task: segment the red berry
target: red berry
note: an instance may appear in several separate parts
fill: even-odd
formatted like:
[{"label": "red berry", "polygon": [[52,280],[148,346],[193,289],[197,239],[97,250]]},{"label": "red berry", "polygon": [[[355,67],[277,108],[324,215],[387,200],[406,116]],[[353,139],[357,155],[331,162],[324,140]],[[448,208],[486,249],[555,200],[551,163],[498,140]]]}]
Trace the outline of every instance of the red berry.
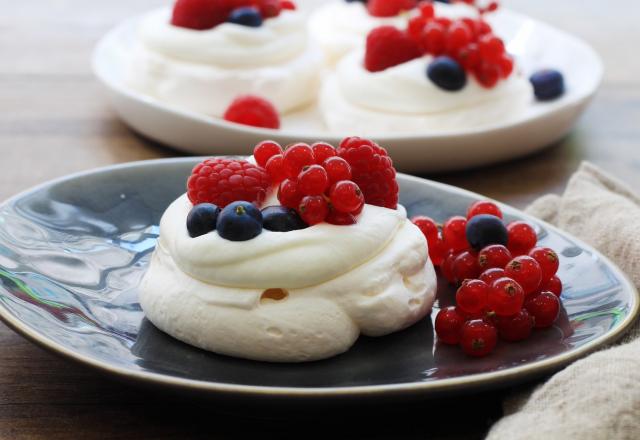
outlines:
[{"label": "red berry", "polygon": [[367,204],[393,209],[397,208],[399,188],[396,178],[396,171],[391,160],[388,156],[386,150],[372,141],[355,137],[343,139],[337,154],[351,165],[352,179],[361,189]]},{"label": "red berry", "polygon": [[437,17],[436,19],[435,17],[435,22],[439,23],[441,25],[446,29],[447,29],[451,26],[452,22],[452,20],[446,17]]},{"label": "red berry", "polygon": [[370,72],[378,72],[420,57],[421,53],[418,43],[411,38],[409,34],[398,29],[392,26],[381,26],[371,31],[367,36],[364,66]]},{"label": "red berry", "polygon": [[347,213],[343,213],[332,209],[325,220],[327,223],[335,225],[344,226],[353,225],[357,223],[357,219],[353,214]]},{"label": "red berry", "polygon": [[549,248],[537,247],[529,251],[528,255],[537,261],[541,268],[542,272],[542,282],[545,283],[553,277],[557,272],[559,268],[559,258],[556,252]]},{"label": "red berry", "polygon": [[476,279],[472,280],[466,279],[457,291],[456,296],[456,304],[466,313],[473,314],[482,313],[487,305],[487,301],[489,286],[483,281]]},{"label": "red berry", "polygon": [[497,65],[484,61],[483,61],[478,64],[474,70],[474,73],[477,80],[483,87],[488,88],[492,88],[496,85],[500,78],[501,74],[500,69]]},{"label": "red berry", "polygon": [[540,287],[542,279],[542,271],[540,266],[536,260],[528,256],[517,256],[506,265],[505,270],[507,276],[517,281],[523,289],[526,296],[535,293]]},{"label": "red berry", "polygon": [[455,258],[453,265],[453,274],[458,283],[460,283],[467,279],[473,279],[477,278],[481,271],[477,261],[477,257],[468,251],[464,251]]},{"label": "red berry", "polygon": [[496,317],[496,325],[500,338],[506,341],[513,342],[521,341],[527,339],[531,334],[534,327],[534,321],[529,312],[525,309],[521,309],[517,314],[509,317]]},{"label": "red berry", "polygon": [[452,24],[447,31],[446,38],[446,47],[449,52],[454,52],[464,47],[472,41],[472,35],[471,31],[468,27],[464,22],[460,20],[455,20]]},{"label": "red berry", "polygon": [[540,291],[550,291],[558,297],[560,297],[563,291],[563,287],[561,279],[556,275],[555,275],[545,283],[543,282]]},{"label": "red berry", "polygon": [[551,292],[542,292],[529,298],[528,298],[524,305],[527,310],[534,318],[536,328],[546,328],[551,326],[556,320],[559,314],[560,304],[558,297]]},{"label": "red berry", "polygon": [[456,280],[453,270],[453,265],[458,255],[452,251],[448,251],[445,255],[441,265],[440,264],[441,273],[450,284],[455,284]]},{"label": "red berry", "polygon": [[334,184],[330,190],[329,196],[333,207],[338,211],[348,213],[356,212],[364,203],[364,197],[360,189],[355,182],[343,180],[345,181],[340,181]]},{"label": "red berry", "polygon": [[427,20],[431,19],[435,17],[435,9],[433,3],[430,1],[421,1],[418,5],[418,9],[421,17]]},{"label": "red berry", "polygon": [[258,96],[248,95],[244,95],[236,98],[227,109],[224,114],[224,119],[228,121],[240,124],[258,127],[276,129],[280,128],[280,122],[279,115],[275,107],[267,100]]},{"label": "red berry", "polygon": [[461,64],[466,71],[470,72],[474,70],[479,64],[481,60],[480,57],[478,47],[476,43],[471,43],[463,47],[458,50],[455,56],[456,60]]},{"label": "red berry", "polygon": [[427,22],[425,18],[421,16],[415,16],[410,18],[407,27],[407,31],[411,38],[417,41],[419,40],[424,28]]},{"label": "red berry", "polygon": [[460,251],[470,248],[466,237],[466,227],[467,221],[464,217],[458,216],[454,216],[446,221],[443,226],[443,237],[446,248],[456,251]]},{"label": "red berry", "polygon": [[282,205],[289,208],[296,209],[298,208],[302,197],[298,190],[296,181],[290,179],[286,179],[281,182],[279,188],[278,195],[278,199],[281,204]]},{"label": "red berry", "polygon": [[507,276],[503,268],[492,268],[486,270],[480,275],[479,279],[483,281],[488,285],[491,286],[496,279],[502,278]]},{"label": "red berry", "polygon": [[315,164],[315,159],[312,148],[308,145],[303,143],[298,143],[287,148],[284,153],[284,171],[288,178],[296,179],[304,167]]},{"label": "red berry", "polygon": [[259,10],[261,14],[264,18],[273,18],[279,16],[283,8],[280,0],[260,0],[259,5]]},{"label": "red berry", "polygon": [[492,29],[490,25],[485,21],[481,19],[475,21],[474,26],[474,31],[476,35],[480,36],[491,33]]},{"label": "red berry", "polygon": [[502,219],[503,218],[503,214],[500,208],[494,203],[489,201],[484,200],[482,201],[477,201],[470,205],[467,212],[467,219],[471,219],[473,217],[478,215],[485,214],[492,215]]},{"label": "red berry", "polygon": [[314,154],[316,164],[321,165],[329,158],[337,155],[336,149],[331,145],[327,143],[322,142],[313,143],[311,147]]},{"label": "red berry", "polygon": [[417,0],[368,0],[367,7],[369,14],[375,17],[393,17],[398,15],[403,11],[407,11],[412,9],[416,6]]},{"label": "red berry", "polygon": [[296,10],[296,6],[294,2],[289,0],[281,0],[281,5],[282,9],[291,10]]},{"label": "red berry", "polygon": [[284,157],[281,153],[271,157],[266,163],[265,168],[270,179],[274,183],[278,183],[285,179],[286,177],[284,170]]},{"label": "red berry", "polygon": [[195,166],[187,182],[187,195],[194,206],[201,203],[212,203],[222,208],[235,201],[245,201],[260,204],[265,199],[267,191],[270,185],[270,180],[265,170],[244,160],[236,160],[220,158],[215,158],[206,160]]},{"label": "red berry", "polygon": [[436,56],[444,53],[446,44],[446,27],[435,21],[431,21],[424,28],[420,42],[422,49],[427,53]]},{"label": "red berry", "polygon": [[503,54],[498,63],[501,73],[501,77],[506,78],[510,76],[514,69],[514,63],[513,58],[506,54]]},{"label": "red berry", "polygon": [[226,20],[231,9],[221,0],[177,0],[174,7],[172,15],[171,24],[175,26],[198,30],[203,30],[210,29],[226,21]]},{"label": "red berry", "polygon": [[326,218],[328,216],[329,210],[328,204],[323,196],[306,196],[302,198],[298,210],[300,216],[304,222],[311,226],[323,222]]},{"label": "red berry", "polygon": [[330,184],[332,184],[342,180],[351,180],[352,176],[351,167],[347,161],[339,157],[330,157],[323,162],[322,165],[327,172]]},{"label": "red berry", "polygon": [[514,256],[525,255],[537,244],[537,236],[535,230],[527,223],[523,221],[515,221],[507,225],[508,237],[508,242],[507,246],[508,248]]},{"label": "red berry", "polygon": [[300,174],[299,174],[297,183],[299,192],[303,195],[321,195],[326,191],[329,185],[329,178],[324,168],[319,165],[305,166]]},{"label": "red berry", "polygon": [[518,313],[521,309],[523,305],[525,296],[522,288],[517,282],[510,278],[505,277],[495,280],[491,285],[488,296],[488,309],[494,312],[499,316],[512,316]]},{"label": "red berry", "polygon": [[499,63],[502,56],[505,52],[505,47],[503,41],[499,38],[492,34],[485,34],[480,37],[478,41],[480,53],[481,58],[485,61],[492,64]]},{"label": "red berry", "polygon": [[437,240],[429,243],[429,256],[433,265],[437,267],[441,266],[443,262],[445,255],[445,246],[440,234],[439,233]]},{"label": "red berry", "polygon": [[267,140],[261,142],[255,146],[253,154],[257,164],[262,167],[266,167],[267,161],[272,157],[283,153],[281,146],[276,142]]},{"label": "red berry", "polygon": [[411,219],[412,223],[416,225],[420,230],[426,238],[428,243],[436,242],[438,239],[439,231],[438,227],[436,223],[432,218],[425,216],[416,216]]},{"label": "red berry", "polygon": [[492,268],[504,268],[513,258],[508,249],[502,245],[490,245],[481,250],[478,256],[478,263],[481,269],[484,270]]},{"label": "red berry", "polygon": [[465,323],[460,330],[460,344],[463,350],[468,356],[479,357],[485,356],[491,353],[495,347],[497,342],[497,332],[494,326],[482,320],[473,320]]},{"label": "red berry", "polygon": [[460,340],[460,331],[465,322],[464,317],[457,311],[455,307],[448,307],[439,311],[436,317],[435,324],[435,330],[438,338],[442,343],[453,345],[458,344]]}]

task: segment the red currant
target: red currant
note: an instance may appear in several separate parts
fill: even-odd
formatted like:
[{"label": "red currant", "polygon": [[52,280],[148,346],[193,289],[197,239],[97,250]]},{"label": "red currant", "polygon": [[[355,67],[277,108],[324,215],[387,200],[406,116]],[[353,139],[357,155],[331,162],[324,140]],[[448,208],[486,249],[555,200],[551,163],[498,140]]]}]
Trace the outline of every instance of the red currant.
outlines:
[{"label": "red currant", "polygon": [[562,293],[563,289],[563,285],[561,279],[556,275],[555,275],[545,283],[543,282],[540,291],[550,291],[558,297],[560,297]]},{"label": "red currant", "polygon": [[422,47],[425,52],[432,55],[441,55],[444,51],[446,42],[445,38],[446,32],[446,27],[436,21],[432,21],[426,25],[422,33],[421,42]]},{"label": "red currant", "polygon": [[445,256],[445,246],[440,234],[439,233],[436,242],[429,242],[428,246],[429,248],[429,256],[433,265],[437,267],[442,266]]},{"label": "red currant", "polygon": [[498,66],[485,61],[483,61],[475,67],[474,72],[476,78],[480,85],[486,88],[493,88],[498,82],[500,78],[501,74],[500,70]]},{"label": "red currant", "polygon": [[483,281],[476,279],[470,280],[468,279],[463,282],[456,294],[456,303],[465,313],[474,314],[481,313],[487,305],[487,301],[489,286]]},{"label": "red currant", "polygon": [[491,268],[504,268],[513,258],[508,249],[502,245],[490,245],[481,250],[478,255],[478,264],[483,271]]},{"label": "red currant", "polygon": [[332,208],[326,218],[326,222],[330,224],[336,225],[343,226],[353,225],[357,223],[356,217],[353,214],[340,212]]},{"label": "red currant", "polygon": [[486,214],[495,216],[502,219],[503,218],[503,214],[501,210],[495,203],[488,201],[477,201],[470,205],[467,212],[467,218],[468,220],[477,215]]},{"label": "red currant", "polygon": [[498,63],[505,52],[505,47],[503,41],[499,38],[492,34],[485,34],[480,37],[478,41],[480,53],[481,58],[486,61],[490,63]]},{"label": "red currant", "polygon": [[427,20],[434,18],[435,14],[435,9],[433,3],[430,1],[421,1],[418,5],[418,9],[421,17]]},{"label": "red currant", "polygon": [[284,179],[281,183],[279,187],[278,194],[278,199],[281,204],[286,207],[294,209],[297,209],[300,203],[302,196],[299,192],[297,187],[297,183],[293,180],[289,179]]},{"label": "red currant", "polygon": [[327,158],[333,157],[337,155],[335,148],[331,145],[327,143],[321,142],[316,142],[311,147],[315,158],[316,164],[322,165]]},{"label": "red currant", "polygon": [[330,183],[331,184],[335,183],[342,180],[351,180],[352,176],[351,167],[347,161],[340,157],[330,157],[323,162],[322,166],[326,171],[328,175]]},{"label": "red currant", "polygon": [[469,251],[464,251],[455,258],[452,266],[454,278],[460,283],[467,279],[473,279],[477,278],[481,271],[478,265],[476,256]]},{"label": "red currant", "polygon": [[298,210],[300,216],[304,222],[311,226],[323,222],[326,218],[329,212],[328,204],[323,196],[304,196],[301,201]]},{"label": "red currant", "polygon": [[526,296],[535,293],[540,287],[542,279],[542,271],[540,266],[536,260],[528,256],[517,256],[506,265],[505,270],[507,276],[518,282],[524,291]]},{"label": "red currant", "polygon": [[494,281],[500,278],[506,277],[506,274],[503,268],[492,268],[486,270],[480,275],[479,279],[483,281],[488,285],[491,286]]},{"label": "red currant", "polygon": [[476,20],[475,23],[474,30],[476,35],[480,36],[491,33],[492,29],[490,25],[485,21],[480,19],[481,20]]},{"label": "red currant", "polygon": [[517,282],[510,278],[506,278],[495,279],[490,288],[488,298],[488,309],[494,312],[499,316],[513,316],[522,308],[525,296],[522,288]]},{"label": "red currant", "polygon": [[283,153],[281,146],[276,142],[267,140],[259,143],[255,146],[253,154],[257,164],[262,167],[266,167],[267,161],[272,157]]},{"label": "red currant", "polygon": [[507,224],[508,238],[508,242],[507,246],[508,248],[514,256],[525,255],[537,244],[537,236],[533,227],[524,221],[515,221]]},{"label": "red currant", "polygon": [[557,272],[559,268],[559,258],[556,252],[550,248],[536,247],[527,254],[538,262],[542,271],[542,282],[544,283],[551,279]]},{"label": "red currant", "polygon": [[356,212],[364,203],[364,196],[357,184],[352,181],[344,180],[334,184],[330,190],[329,196],[333,207],[338,211],[348,213]]},{"label": "red currant", "polygon": [[473,71],[477,67],[481,60],[480,57],[478,47],[476,43],[471,43],[459,49],[456,54],[456,59],[463,67],[467,71]]},{"label": "red currant", "polygon": [[408,24],[407,31],[410,36],[417,41],[420,37],[425,26],[427,22],[424,17],[420,16],[415,16],[410,18]]},{"label": "red currant", "polygon": [[534,325],[534,321],[529,312],[525,309],[521,309],[517,314],[509,317],[496,317],[496,324],[500,338],[506,341],[513,342],[521,341],[526,339],[531,335]]},{"label": "red currant", "polygon": [[297,182],[298,191],[303,195],[319,195],[324,193],[327,189],[329,185],[329,178],[324,168],[319,165],[312,165],[303,168],[302,172],[299,174]]},{"label": "red currant", "polygon": [[296,10],[296,6],[294,2],[290,0],[281,0],[280,4],[283,9],[292,10]]},{"label": "red currant", "polygon": [[560,304],[558,297],[551,292],[542,292],[529,298],[528,298],[524,305],[527,310],[534,318],[536,328],[546,328],[551,326],[556,320],[559,314]]},{"label": "red currant", "polygon": [[442,274],[449,283],[455,284],[455,276],[453,272],[453,265],[458,254],[451,251],[448,251],[445,255],[442,263],[440,267]]},{"label": "red currant", "polygon": [[496,345],[497,341],[497,332],[494,326],[482,320],[473,320],[465,323],[460,330],[460,344],[463,350],[468,356],[479,357],[485,356],[492,352]]},{"label": "red currant", "polygon": [[446,38],[446,47],[448,51],[453,52],[458,50],[470,43],[472,39],[472,34],[470,30],[464,22],[460,20],[456,20],[452,24],[447,31]]},{"label": "red currant", "polygon": [[499,61],[498,60],[498,65],[500,68],[502,78],[506,78],[510,76],[514,69],[514,63],[513,58],[506,54],[503,54]]},{"label": "red currant", "polygon": [[434,220],[425,216],[418,216],[411,219],[411,221],[421,230],[427,241],[429,249],[429,255],[432,261],[435,266],[440,266],[444,260],[445,254],[444,244],[439,233],[438,227]]},{"label": "red currant", "polygon": [[439,340],[444,343],[454,345],[459,343],[460,339],[460,330],[465,322],[464,317],[457,311],[455,307],[449,307],[439,311],[436,317],[435,324],[435,330]]},{"label": "red currant", "polygon": [[446,248],[456,251],[461,251],[469,248],[466,236],[466,227],[467,221],[464,217],[458,216],[454,216],[446,221],[443,226],[443,237]]},{"label": "red currant", "polygon": [[286,178],[284,171],[284,158],[282,154],[278,154],[273,156],[266,162],[265,169],[271,181],[275,183],[279,183]]},{"label": "red currant", "polygon": [[300,173],[305,166],[309,166],[315,164],[315,160],[312,148],[308,145],[303,143],[299,143],[288,147],[284,153],[284,166],[285,174],[290,178],[295,179]]}]

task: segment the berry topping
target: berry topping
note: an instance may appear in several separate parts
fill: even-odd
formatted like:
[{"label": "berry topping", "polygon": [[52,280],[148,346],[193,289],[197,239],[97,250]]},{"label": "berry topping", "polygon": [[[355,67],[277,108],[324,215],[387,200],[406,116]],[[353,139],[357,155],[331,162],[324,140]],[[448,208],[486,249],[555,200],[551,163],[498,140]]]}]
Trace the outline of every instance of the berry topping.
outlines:
[{"label": "berry topping", "polygon": [[478,263],[481,269],[484,270],[495,268],[503,269],[512,259],[512,255],[506,247],[502,245],[490,245],[481,250],[478,255]]},{"label": "berry topping", "polygon": [[260,27],[263,21],[262,16],[260,12],[257,8],[249,6],[250,7],[241,7],[233,10],[229,15],[228,19],[226,20],[230,23],[251,27]]},{"label": "berry topping", "polygon": [[337,155],[336,149],[331,145],[327,143],[323,142],[316,142],[311,147],[315,158],[316,164],[322,165],[328,159]]},{"label": "berry topping", "polygon": [[274,156],[279,155],[283,153],[281,146],[276,142],[268,140],[267,141],[263,141],[257,144],[254,149],[253,154],[257,164],[261,167],[265,168],[269,159]]},{"label": "berry topping", "polygon": [[262,222],[263,220],[261,211],[249,202],[243,201],[239,201],[230,204],[221,211],[218,217],[216,226],[219,234],[222,238],[232,241],[248,241],[258,236],[262,231]]},{"label": "berry topping", "polygon": [[518,313],[521,309],[524,303],[525,295],[521,286],[513,279],[505,277],[495,280],[490,287],[488,298],[488,309],[494,312],[499,316],[512,316]]},{"label": "berry topping", "polygon": [[522,309],[516,314],[509,317],[496,317],[496,324],[500,338],[506,341],[513,342],[521,341],[527,339],[531,334],[534,327],[534,319],[526,309]]},{"label": "berry topping", "polygon": [[460,330],[460,344],[465,354],[474,357],[480,357],[485,356],[492,352],[496,345],[497,341],[497,332],[494,326],[482,320],[473,320],[465,323]]},{"label": "berry topping", "polygon": [[427,71],[428,78],[438,87],[446,91],[457,91],[462,89],[466,84],[467,80],[465,71],[457,61],[447,56],[439,56],[432,61],[428,66]]},{"label": "berry topping", "polygon": [[320,195],[324,193],[329,186],[329,178],[327,173],[323,167],[319,165],[313,165],[309,166],[305,166],[298,176],[298,190],[305,195]]},{"label": "berry topping", "polygon": [[540,291],[547,291],[551,292],[558,297],[560,297],[563,290],[563,286],[562,282],[558,276],[554,275],[552,278],[545,283],[543,282]]},{"label": "berry topping", "polygon": [[507,225],[508,237],[508,242],[507,246],[514,256],[525,255],[537,244],[537,235],[532,226],[525,222],[521,221],[515,221]]},{"label": "berry topping", "polygon": [[175,26],[198,30],[203,30],[210,29],[224,22],[228,16],[229,10],[223,0],[177,0],[174,7],[172,15],[171,24]]},{"label": "berry topping", "polygon": [[444,244],[439,232],[438,227],[434,220],[425,216],[418,216],[411,219],[411,220],[421,231],[427,240],[430,258],[435,266],[440,266],[444,259]]},{"label": "berry topping", "polygon": [[277,155],[270,157],[265,166],[265,169],[272,183],[277,183],[283,181],[286,177],[284,170],[284,156],[281,154],[277,154]]},{"label": "berry topping", "polygon": [[556,70],[550,69],[544,69],[546,70],[541,70],[535,73],[530,77],[530,81],[533,86],[536,98],[541,101],[546,101],[553,100],[563,95],[565,91],[564,79],[562,73]]},{"label": "berry topping", "polygon": [[463,282],[456,294],[456,301],[461,310],[468,314],[473,314],[471,315],[482,313],[487,305],[489,286],[483,281],[476,279],[470,280],[468,279]]},{"label": "berry topping", "polygon": [[299,205],[298,211],[303,221],[309,225],[314,225],[324,221],[329,213],[329,208],[327,202],[323,196],[304,196]]},{"label": "berry topping", "polygon": [[280,4],[282,9],[291,10],[296,10],[296,6],[294,2],[290,0],[281,0]]},{"label": "berry topping", "polygon": [[559,314],[560,302],[557,296],[550,292],[543,292],[527,299],[526,303],[524,305],[527,310],[534,318],[536,328],[547,328],[553,325]]},{"label": "berry topping", "polygon": [[460,331],[465,322],[465,318],[457,311],[456,307],[449,307],[439,311],[436,317],[435,324],[435,330],[439,340],[444,343],[454,345],[460,343]]},{"label": "berry topping", "polygon": [[[420,57],[421,53],[417,42],[411,38],[408,34],[392,26],[381,26],[371,31],[367,36],[364,66],[370,72],[379,72],[391,67],[395,66]],[[388,0],[381,0],[382,3]]]},{"label": "berry topping", "polygon": [[321,164],[327,173],[329,180],[330,184],[332,184],[342,180],[351,180],[352,176],[351,167],[348,162],[343,159],[339,157],[330,157]]},{"label": "berry topping", "polygon": [[343,139],[338,150],[338,155],[350,164],[352,175],[352,179],[360,188],[367,204],[393,209],[397,208],[399,189],[396,179],[396,171],[391,160],[388,156],[386,150],[372,141],[355,137]]},{"label": "berry topping", "polygon": [[279,115],[275,107],[267,99],[252,95],[244,95],[236,98],[227,109],[224,114],[224,119],[230,122],[256,127],[275,129],[280,128],[280,120]]},{"label": "berry topping", "polygon": [[411,10],[416,6],[417,0],[368,0],[367,7],[369,14],[375,17],[393,17],[399,15],[401,12]]},{"label": "berry topping", "polygon": [[315,159],[313,151],[309,145],[302,143],[297,143],[287,148],[284,153],[284,169],[285,173],[289,178],[296,179],[304,167],[315,164]]},{"label": "berry topping", "polygon": [[545,283],[551,279],[557,272],[559,268],[559,258],[556,252],[550,248],[536,247],[529,252],[529,256],[536,260],[540,266],[542,271],[542,282]]},{"label": "berry topping", "polygon": [[262,17],[269,18],[273,18],[279,16],[281,12],[284,8],[282,2],[279,0],[261,0],[259,3],[259,11]]},{"label": "berry topping", "polygon": [[508,241],[508,236],[507,229],[504,225],[501,219],[492,215],[485,214],[481,214],[471,218],[466,225],[466,239],[473,249],[479,251],[487,246],[495,244],[506,245]]},{"label": "berry topping", "polygon": [[477,256],[468,251],[464,251],[458,255],[453,262],[452,268],[454,277],[458,283],[460,283],[468,279],[474,279],[478,277],[481,271],[477,261]]},{"label": "berry topping", "polygon": [[353,225],[357,223],[357,219],[354,215],[349,213],[345,213],[335,210],[330,210],[329,214],[325,220],[327,223],[335,225],[344,226]]},{"label": "berry topping", "polygon": [[342,180],[332,186],[329,195],[332,206],[339,212],[348,213],[352,213],[358,211],[364,203],[364,197],[358,185],[351,181]]},{"label": "berry topping", "polygon": [[206,234],[216,229],[216,224],[218,216],[220,212],[220,208],[213,204],[206,203],[202,203],[194,206],[190,211],[187,217],[186,227],[191,238],[195,238]]},{"label": "berry topping", "polygon": [[295,210],[293,209],[282,206],[270,206],[262,210],[263,224],[264,229],[276,232],[286,232],[308,228],[307,227]]},{"label": "berry topping", "polygon": [[297,183],[295,180],[290,179],[286,179],[281,182],[279,187],[278,194],[278,199],[283,206],[288,207],[294,209],[298,209],[302,196],[298,190]]},{"label": "berry topping", "polygon": [[195,166],[187,183],[187,193],[192,204],[197,205],[203,203],[212,203],[222,208],[235,201],[246,201],[259,204],[265,199],[267,191],[270,185],[269,178],[265,170],[246,161],[221,158],[214,158],[206,160]]},{"label": "berry topping", "polygon": [[477,201],[472,204],[467,211],[467,219],[471,219],[473,217],[477,215],[483,214],[487,214],[495,216],[502,219],[503,218],[503,214],[499,207],[495,203],[488,201]]},{"label": "berry topping", "polygon": [[494,281],[500,278],[506,277],[506,272],[501,268],[491,268],[486,270],[480,275],[479,279],[483,281],[488,285],[492,285]]},{"label": "berry topping", "polygon": [[466,233],[467,220],[461,216],[453,216],[444,223],[442,232],[444,243],[447,249],[455,251],[462,251],[469,248],[469,243],[467,242]]},{"label": "berry topping", "polygon": [[535,292],[539,289],[542,279],[542,271],[540,266],[536,260],[528,256],[518,256],[508,263],[505,269],[507,276],[518,282],[527,296]]}]

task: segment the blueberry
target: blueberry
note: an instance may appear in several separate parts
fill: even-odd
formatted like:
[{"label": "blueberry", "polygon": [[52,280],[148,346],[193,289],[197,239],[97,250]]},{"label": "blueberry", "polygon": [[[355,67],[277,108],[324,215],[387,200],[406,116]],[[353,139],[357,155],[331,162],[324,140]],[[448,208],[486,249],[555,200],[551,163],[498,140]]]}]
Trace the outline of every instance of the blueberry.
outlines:
[{"label": "blueberry", "polygon": [[495,244],[507,245],[508,237],[508,233],[506,228],[501,219],[495,216],[486,214],[482,214],[473,217],[467,222],[466,231],[467,240],[474,250],[479,251],[487,246]]},{"label": "blueberry", "polygon": [[262,210],[263,220],[263,227],[268,230],[278,232],[287,232],[306,228],[309,226],[304,223],[295,210],[282,206],[270,206]]},{"label": "blueberry", "polygon": [[213,204],[203,203],[194,206],[189,213],[187,217],[187,230],[192,238],[198,237],[206,234],[216,229],[216,223],[220,212],[220,208]]},{"label": "blueberry", "polygon": [[252,7],[241,7],[233,10],[230,14],[227,21],[236,24],[244,26],[253,27],[260,27],[263,21],[262,17],[260,13],[256,8]]},{"label": "blueberry", "polygon": [[466,72],[458,62],[451,58],[446,56],[441,56],[435,58],[429,65],[427,71],[427,75],[432,82],[442,89],[449,91],[457,91],[462,89],[466,85],[467,79]]},{"label": "blueberry", "polygon": [[555,99],[564,94],[565,90],[564,78],[561,72],[553,69],[545,69],[536,72],[530,77],[530,81],[533,86],[536,98],[541,101],[547,101]]},{"label": "blueberry", "polygon": [[263,219],[261,211],[252,204],[244,201],[238,201],[228,205],[220,212],[217,222],[217,228],[218,232],[221,237],[231,241],[248,241],[258,236],[262,231],[262,227]]}]

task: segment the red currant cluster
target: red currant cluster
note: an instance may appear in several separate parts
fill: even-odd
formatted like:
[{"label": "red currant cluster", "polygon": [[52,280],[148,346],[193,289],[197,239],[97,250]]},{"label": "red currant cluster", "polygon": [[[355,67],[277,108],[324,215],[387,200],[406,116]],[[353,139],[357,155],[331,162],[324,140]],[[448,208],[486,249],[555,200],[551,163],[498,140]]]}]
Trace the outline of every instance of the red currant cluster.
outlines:
[{"label": "red currant cluster", "polygon": [[537,246],[537,235],[532,226],[522,221],[511,222],[506,227],[507,238],[506,245],[494,243],[476,251],[469,245],[467,224],[473,217],[484,215],[502,218],[503,214],[498,206],[488,201],[478,201],[469,206],[466,218],[461,216],[452,217],[445,222],[441,231],[433,220],[427,217],[417,217],[412,220],[423,232],[429,244],[429,254],[435,265],[440,267],[441,274],[450,282],[459,286],[456,295],[456,306],[443,309],[436,316],[435,329],[439,340],[446,344],[459,344],[467,355],[474,356],[484,356],[493,351],[498,338],[512,342],[524,340],[530,336],[533,329],[550,327],[558,317],[562,284],[557,274],[559,266],[559,256],[551,249]]},{"label": "red currant cluster", "polygon": [[468,73],[473,75],[481,85],[487,88],[493,88],[500,79],[508,78],[514,70],[514,60],[506,51],[504,42],[494,34],[490,25],[481,17],[477,19],[469,18],[462,18],[454,20],[444,17],[436,17],[433,3],[429,1],[424,1],[418,4],[419,15],[411,18],[408,25],[407,33],[419,46],[422,53],[437,56],[447,55],[457,61]]}]

